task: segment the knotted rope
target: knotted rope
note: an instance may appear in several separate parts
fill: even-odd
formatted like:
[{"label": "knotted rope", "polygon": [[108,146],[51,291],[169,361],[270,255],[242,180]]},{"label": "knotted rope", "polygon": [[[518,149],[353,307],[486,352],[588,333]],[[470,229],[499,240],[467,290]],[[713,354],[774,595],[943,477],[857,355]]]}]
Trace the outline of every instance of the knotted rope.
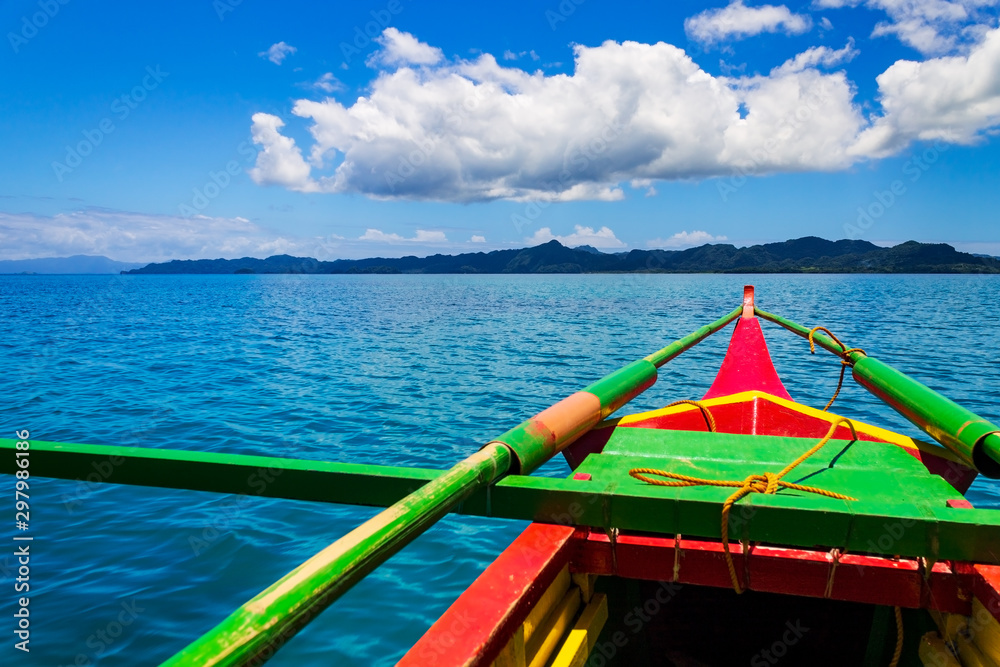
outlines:
[{"label": "knotted rope", "polygon": [[866,352],[860,348],[847,348],[828,328],[821,326],[817,326],[810,330],[808,337],[811,354],[815,354],[815,347],[814,336],[817,331],[823,331],[835,342],[841,347],[841,352],[837,355],[841,357],[841,369],[837,387],[832,397],[823,409],[823,411],[827,411],[832,405],[842,389],[846,368],[851,365],[850,354],[856,352],[863,354],[867,356]]},{"label": "knotted rope", "polygon": [[[843,500],[857,500],[856,498],[817,488],[783,481],[783,477],[822,448],[834,435],[838,426],[845,423],[850,429],[854,440],[859,439],[853,424],[848,418],[841,418],[831,425],[826,435],[815,445],[777,473],[767,473],[751,475],[741,481],[704,479],[651,468],[636,468],[629,471],[631,477],[653,485],[672,487],[703,486],[732,487],[737,489],[723,504],[721,518],[721,537],[728,569],[734,589],[738,594],[744,591],[737,575],[729,546],[729,516],[732,506],[746,496],[752,493],[775,494],[779,488],[801,491]],[[646,475],[665,477],[676,481],[667,481],[651,478]],[[700,406],[706,412],[705,406]]]}]

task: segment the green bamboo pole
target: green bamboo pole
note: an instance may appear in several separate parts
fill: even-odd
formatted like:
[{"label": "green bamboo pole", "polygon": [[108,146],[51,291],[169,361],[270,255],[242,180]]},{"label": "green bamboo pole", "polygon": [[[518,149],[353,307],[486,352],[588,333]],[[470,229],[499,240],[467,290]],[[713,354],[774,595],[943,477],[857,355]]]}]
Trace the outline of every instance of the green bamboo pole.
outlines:
[{"label": "green bamboo pole", "polygon": [[[853,378],[870,392],[882,400],[935,440],[956,454],[971,467],[990,478],[1000,478],[1000,427],[961,406],[885,363],[859,352],[854,352],[849,355]],[[801,336],[808,337],[810,329],[784,318],[755,308],[756,314]],[[813,338],[817,344],[839,356],[843,349],[834,341],[818,332]]]},{"label": "green bamboo pole", "polygon": [[653,364],[657,369],[694,345],[698,343],[739,317],[742,312],[742,307],[739,307],[714,322],[704,326],[658,351],[644,358]]},{"label": "green bamboo pole", "polygon": [[470,456],[439,477],[380,513],[309,559],[242,606],[216,627],[163,664],[208,666],[261,664],[270,659],[280,647],[331,603],[366,575],[438,520],[475,490],[495,480],[507,471],[511,462],[510,450],[501,445],[491,445]]},{"label": "green bamboo pole", "polygon": [[248,602],[199,639],[165,662],[163,666],[229,666],[263,664],[290,638],[362,578],[427,529],[478,488],[489,485],[509,471],[528,473],[577,439],[599,421],[656,382],[657,368],[737,317],[742,309],[736,309],[726,316],[642,360],[633,363],[561,401],[487,444],[484,448],[327,547]]}]

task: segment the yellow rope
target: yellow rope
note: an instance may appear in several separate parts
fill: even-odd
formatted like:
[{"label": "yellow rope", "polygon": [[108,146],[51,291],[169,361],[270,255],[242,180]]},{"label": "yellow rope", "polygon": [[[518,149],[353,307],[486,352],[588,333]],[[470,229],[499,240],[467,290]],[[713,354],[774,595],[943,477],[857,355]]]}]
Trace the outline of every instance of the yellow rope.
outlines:
[{"label": "yellow rope", "polygon": [[684,404],[693,405],[699,409],[705,419],[709,432],[717,432],[716,423],[713,416],[706,406],[700,401],[686,399],[682,399],[669,404],[664,407],[668,408]]},{"label": "yellow rope", "polygon": [[811,353],[815,355],[815,347],[814,336],[817,331],[822,330],[835,342],[842,348],[839,354],[841,358],[841,364],[840,374],[836,390],[830,400],[822,410],[827,411],[832,405],[841,391],[847,366],[851,365],[850,354],[856,352],[867,355],[863,349],[859,348],[847,348],[828,328],[821,326],[817,326],[810,330],[808,337]]},{"label": "yellow rope", "polygon": [[889,665],[889,667],[897,667],[900,659],[903,647],[904,631],[901,610],[897,605],[894,609],[896,625],[896,644],[893,656]]},{"label": "yellow rope", "polygon": [[[729,538],[728,531],[730,510],[734,504],[744,497],[752,493],[774,494],[780,488],[796,490],[844,500],[857,500],[852,497],[821,489],[782,481],[783,477],[823,447],[833,436],[839,424],[846,424],[850,429],[854,440],[858,439],[854,425],[849,419],[841,418],[832,424],[826,435],[815,445],[792,462],[778,473],[767,473],[749,476],[742,481],[714,480],[694,477],[651,468],[636,468],[629,471],[630,476],[641,481],[658,486],[675,487],[702,486],[733,487],[738,489],[723,503],[721,519],[721,537],[726,560],[734,590],[738,593],[742,593],[743,589],[738,579],[729,546]],[[667,481],[651,478],[646,475],[670,478],[676,481]]]}]

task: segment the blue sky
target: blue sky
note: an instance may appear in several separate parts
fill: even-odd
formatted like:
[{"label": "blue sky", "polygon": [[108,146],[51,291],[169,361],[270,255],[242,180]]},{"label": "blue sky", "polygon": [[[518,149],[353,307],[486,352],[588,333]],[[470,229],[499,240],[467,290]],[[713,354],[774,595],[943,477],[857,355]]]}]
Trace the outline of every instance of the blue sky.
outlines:
[{"label": "blue sky", "polygon": [[651,3],[574,0],[527,3],[422,2],[418,0],[336,3],[186,0],[165,4],[63,0],[7,0],[0,9],[0,141],[6,158],[0,165],[0,260],[93,253],[129,262],[289,253],[324,258],[449,253],[530,245],[552,239],[615,250],[728,242],[740,245],[810,235],[894,243],[910,239],[952,243],[961,249],[1000,255],[997,176],[1000,172],[1000,35],[996,0],[815,0],[810,3]]}]

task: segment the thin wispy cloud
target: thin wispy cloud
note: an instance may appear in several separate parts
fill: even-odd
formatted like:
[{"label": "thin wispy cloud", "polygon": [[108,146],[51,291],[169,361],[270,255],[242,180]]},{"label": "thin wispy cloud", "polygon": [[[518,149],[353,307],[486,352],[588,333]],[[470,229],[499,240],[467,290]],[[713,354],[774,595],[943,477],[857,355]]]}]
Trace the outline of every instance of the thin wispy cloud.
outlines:
[{"label": "thin wispy cloud", "polygon": [[326,72],[311,85],[315,88],[323,91],[327,93],[331,93],[343,90],[346,88],[342,82],[331,72]]},{"label": "thin wispy cloud", "polygon": [[363,234],[346,237],[342,234],[302,235],[270,228],[242,217],[176,216],[92,208],[54,215],[0,213],[0,260],[79,255],[102,255],[119,261],[140,262],[158,262],[180,259],[263,257],[280,254],[308,257],[324,260],[412,254],[457,253],[494,249],[482,235],[472,235],[468,241],[451,241],[442,230],[416,230],[411,236],[369,228]]},{"label": "thin wispy cloud", "polygon": [[783,5],[765,5],[750,7],[743,4],[742,0],[734,0],[727,7],[707,10],[685,20],[684,26],[689,39],[705,44],[712,44],[729,40],[743,39],[763,33],[781,33],[789,35],[797,35],[809,31],[813,24],[810,15],[796,14]]},{"label": "thin wispy cloud", "polygon": [[321,253],[330,239],[314,239],[307,241],[268,230],[244,218],[238,217],[229,218],[201,216],[187,217],[156,215],[100,209],[87,209],[79,211],[51,216],[0,213],[0,245],[3,249],[1,259],[19,259],[45,256],[102,255],[121,261],[151,262],[182,258],[204,258],[254,256],[260,257],[274,254]]},{"label": "thin wispy cloud", "polygon": [[265,58],[277,65],[281,65],[286,58],[297,51],[297,48],[289,45],[282,41],[272,45],[266,50],[259,53],[260,57]]},{"label": "thin wispy cloud", "polygon": [[996,0],[814,0],[814,7],[831,9],[852,8],[863,4],[868,9],[885,13],[888,20],[879,21],[871,33],[871,37],[895,37],[905,44],[926,55],[941,55],[959,50],[966,51],[980,41],[987,31],[996,26],[996,16],[987,11],[1000,5]]},{"label": "thin wispy cloud", "polygon": [[517,60],[526,57],[530,57],[531,60],[536,61],[540,61],[540,56],[533,50],[517,52],[514,52],[510,50],[506,50],[503,55],[503,60]]},{"label": "thin wispy cloud", "polygon": [[368,241],[372,241],[382,243],[418,243],[422,244],[433,243],[447,243],[448,240],[445,233],[440,231],[417,230],[413,237],[407,238],[395,233],[386,233],[378,229],[370,228],[357,240]]},{"label": "thin wispy cloud", "polygon": [[855,48],[853,39],[849,39],[848,43],[841,49],[834,49],[824,46],[812,47],[790,59],[777,69],[776,72],[789,73],[800,72],[809,68],[824,67],[834,67],[849,62],[858,55],[859,51]]}]

